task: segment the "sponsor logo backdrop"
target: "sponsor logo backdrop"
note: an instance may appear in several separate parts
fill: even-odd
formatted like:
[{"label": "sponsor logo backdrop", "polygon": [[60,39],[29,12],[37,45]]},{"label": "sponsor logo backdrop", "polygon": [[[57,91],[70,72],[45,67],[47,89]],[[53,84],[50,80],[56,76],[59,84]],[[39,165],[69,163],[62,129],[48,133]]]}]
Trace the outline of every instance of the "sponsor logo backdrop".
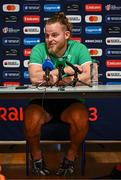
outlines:
[{"label": "sponsor logo backdrop", "polygon": [[[0,43],[0,85],[10,86],[13,85],[17,85],[30,84],[28,69],[29,58],[32,47],[36,44],[44,41],[44,26],[45,22],[53,13],[63,11],[73,25],[73,34],[72,39],[82,42],[87,46],[91,56],[99,61],[99,83],[107,85],[114,84],[121,84],[121,17],[120,13],[121,9],[121,4],[120,0],[112,1],[108,0],[106,1],[94,0],[91,3],[90,0],[37,0],[5,0],[0,3],[0,32],[1,36]],[[121,139],[121,114],[120,116],[121,99],[106,99],[100,100],[96,99],[86,100],[87,105],[89,106],[90,114],[90,129],[88,138],[99,139]],[[22,132],[23,120],[23,108],[26,102],[22,100],[12,101],[0,101],[0,139],[17,139],[25,138]]]}]

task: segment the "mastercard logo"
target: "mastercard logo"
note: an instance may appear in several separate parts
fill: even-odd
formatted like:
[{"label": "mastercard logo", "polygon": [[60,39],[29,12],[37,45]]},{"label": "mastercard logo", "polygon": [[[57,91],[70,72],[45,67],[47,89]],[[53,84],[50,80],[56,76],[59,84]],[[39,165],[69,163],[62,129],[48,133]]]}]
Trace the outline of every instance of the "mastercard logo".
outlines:
[{"label": "mastercard logo", "polygon": [[102,56],[102,49],[96,48],[98,49],[94,48],[96,49],[88,49],[91,56]]},{"label": "mastercard logo", "polygon": [[93,22],[93,21],[97,21],[98,19],[98,17],[96,16],[91,16],[90,15],[89,20]]},{"label": "mastercard logo", "polygon": [[98,54],[98,50],[92,50],[94,49],[90,50],[90,54],[93,55],[97,55]]},{"label": "mastercard logo", "polygon": [[85,18],[85,22],[90,23],[98,23],[102,22],[102,16],[100,15],[86,15]]},{"label": "mastercard logo", "polygon": [[4,4],[3,7],[3,11],[6,12],[19,12],[20,10],[20,5],[18,4]]},{"label": "mastercard logo", "polygon": [[17,8],[13,5],[8,5],[7,8],[8,11],[13,11]]}]

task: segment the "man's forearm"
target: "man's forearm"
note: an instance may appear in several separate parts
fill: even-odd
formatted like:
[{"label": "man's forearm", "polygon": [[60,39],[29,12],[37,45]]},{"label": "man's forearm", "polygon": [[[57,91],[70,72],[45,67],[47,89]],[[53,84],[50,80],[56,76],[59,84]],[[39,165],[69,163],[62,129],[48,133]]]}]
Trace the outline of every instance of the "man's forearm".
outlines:
[{"label": "man's forearm", "polygon": [[37,73],[30,73],[30,79],[33,84],[40,84],[44,79],[44,72],[38,71],[35,72]]}]

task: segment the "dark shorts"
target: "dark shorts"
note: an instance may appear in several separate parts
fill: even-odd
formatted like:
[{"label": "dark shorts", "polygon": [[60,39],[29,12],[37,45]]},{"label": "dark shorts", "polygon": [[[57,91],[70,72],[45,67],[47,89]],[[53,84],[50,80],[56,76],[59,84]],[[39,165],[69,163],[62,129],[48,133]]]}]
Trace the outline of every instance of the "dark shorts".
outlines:
[{"label": "dark shorts", "polygon": [[52,114],[53,118],[54,119],[51,121],[56,122],[58,121],[56,120],[60,121],[60,116],[63,111],[71,105],[71,104],[75,103],[79,102],[77,103],[83,103],[79,100],[73,99],[45,99],[44,101],[41,99],[35,99],[29,102],[31,103],[28,104],[36,104],[42,106],[43,106],[43,107],[48,113]]}]

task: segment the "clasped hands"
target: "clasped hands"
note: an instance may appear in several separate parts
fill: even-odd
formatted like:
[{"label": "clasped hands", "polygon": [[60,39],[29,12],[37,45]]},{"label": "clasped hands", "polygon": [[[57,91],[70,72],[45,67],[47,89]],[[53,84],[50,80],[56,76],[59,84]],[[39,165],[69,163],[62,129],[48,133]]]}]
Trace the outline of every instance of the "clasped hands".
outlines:
[{"label": "clasped hands", "polygon": [[[49,75],[49,79],[48,83],[46,80],[46,76],[44,70],[42,73],[40,86],[42,84],[44,86],[56,86],[54,85],[60,86],[65,85],[73,81],[75,71],[74,73],[74,71],[70,66],[66,66],[64,69],[64,73],[66,73],[62,76],[62,80],[59,80],[59,70],[57,69],[53,69],[55,70],[50,71]],[[78,65],[74,65],[79,68],[80,71],[82,71],[82,68]]]}]

